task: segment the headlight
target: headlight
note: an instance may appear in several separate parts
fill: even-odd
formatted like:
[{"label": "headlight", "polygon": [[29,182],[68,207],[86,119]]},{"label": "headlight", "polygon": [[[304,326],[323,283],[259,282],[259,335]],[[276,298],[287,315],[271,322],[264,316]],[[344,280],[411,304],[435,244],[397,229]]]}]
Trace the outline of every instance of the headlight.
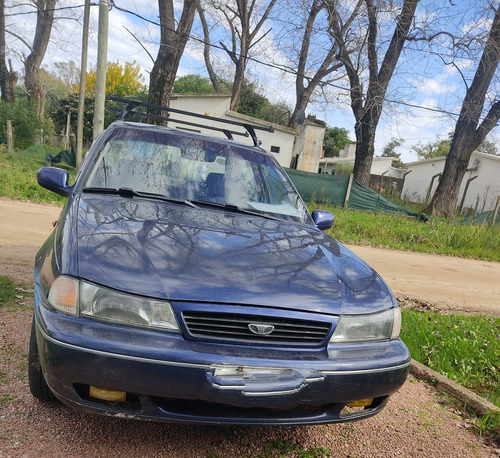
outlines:
[{"label": "headlight", "polygon": [[102,287],[83,281],[79,281],[70,277],[61,276],[55,280],[51,288],[48,299],[50,304],[57,309],[66,313],[124,325],[152,328],[173,332],[181,332],[171,306],[168,301],[156,300],[128,294]]},{"label": "headlight", "polygon": [[330,341],[331,343],[362,342],[394,339],[398,338],[401,328],[401,313],[399,308],[395,307],[379,313],[367,315],[349,316],[341,316]]},{"label": "headlight", "polygon": [[79,289],[78,280],[71,277],[61,276],[56,279],[51,286],[48,298],[49,303],[55,308],[65,313],[73,315],[77,315],[78,309],[78,297]]}]

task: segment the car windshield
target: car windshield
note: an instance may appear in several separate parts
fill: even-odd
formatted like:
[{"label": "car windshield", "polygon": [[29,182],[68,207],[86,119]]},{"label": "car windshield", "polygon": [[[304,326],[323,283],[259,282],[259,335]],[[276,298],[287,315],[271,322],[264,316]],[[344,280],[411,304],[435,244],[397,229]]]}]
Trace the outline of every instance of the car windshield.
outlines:
[{"label": "car windshield", "polygon": [[289,180],[274,159],[265,153],[196,136],[188,136],[171,132],[160,132],[155,129],[139,129],[127,126],[115,130],[105,144],[86,180],[84,187],[94,189],[117,189],[128,188],[139,193],[152,193],[171,198],[230,207],[234,209],[267,215],[282,219],[305,223],[311,223],[308,211]]}]

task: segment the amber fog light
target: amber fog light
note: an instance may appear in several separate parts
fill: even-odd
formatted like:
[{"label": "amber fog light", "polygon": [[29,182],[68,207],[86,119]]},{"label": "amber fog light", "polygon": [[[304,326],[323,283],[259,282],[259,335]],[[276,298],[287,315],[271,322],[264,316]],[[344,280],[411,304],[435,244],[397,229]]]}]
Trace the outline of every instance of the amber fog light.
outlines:
[{"label": "amber fog light", "polygon": [[98,399],[111,402],[125,402],[126,400],[127,393],[123,391],[111,390],[112,389],[101,388],[93,386],[89,386],[89,396]]},{"label": "amber fog light", "polygon": [[359,400],[351,402],[347,404],[347,407],[365,407],[371,405],[373,401],[373,399],[362,399],[364,400]]}]

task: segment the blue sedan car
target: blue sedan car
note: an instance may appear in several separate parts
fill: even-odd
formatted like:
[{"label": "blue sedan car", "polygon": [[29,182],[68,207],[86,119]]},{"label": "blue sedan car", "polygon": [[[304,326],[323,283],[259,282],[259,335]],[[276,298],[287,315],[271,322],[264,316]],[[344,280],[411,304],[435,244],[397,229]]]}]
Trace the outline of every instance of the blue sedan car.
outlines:
[{"label": "blue sedan car", "polygon": [[68,198],[54,231],[38,252],[35,261],[35,307],[29,355],[29,379],[31,394],[43,401],[57,400],[82,411],[132,418],[191,423],[289,425],[332,423],[363,419],[380,412],[407,377],[411,355],[399,337],[401,317],[394,295],[376,272],[337,241],[321,231],[333,225],[333,214],[322,211],[309,212],[289,179],[274,158],[262,148],[188,131],[119,120],[101,134],[89,151],[72,186],[65,170],[45,166],[38,172],[38,184]]}]

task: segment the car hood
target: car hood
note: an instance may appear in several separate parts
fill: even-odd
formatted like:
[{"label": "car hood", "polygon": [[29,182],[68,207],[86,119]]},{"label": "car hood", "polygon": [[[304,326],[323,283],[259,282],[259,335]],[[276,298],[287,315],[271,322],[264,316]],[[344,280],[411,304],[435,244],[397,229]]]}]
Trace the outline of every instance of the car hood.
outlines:
[{"label": "car hood", "polygon": [[376,312],[394,306],[393,298],[387,286],[374,270],[335,240],[314,227],[219,210],[197,208],[144,199],[84,194],[76,200],[78,273],[80,277],[96,283],[132,293],[175,301],[187,301],[264,306],[331,314],[352,314]]}]

